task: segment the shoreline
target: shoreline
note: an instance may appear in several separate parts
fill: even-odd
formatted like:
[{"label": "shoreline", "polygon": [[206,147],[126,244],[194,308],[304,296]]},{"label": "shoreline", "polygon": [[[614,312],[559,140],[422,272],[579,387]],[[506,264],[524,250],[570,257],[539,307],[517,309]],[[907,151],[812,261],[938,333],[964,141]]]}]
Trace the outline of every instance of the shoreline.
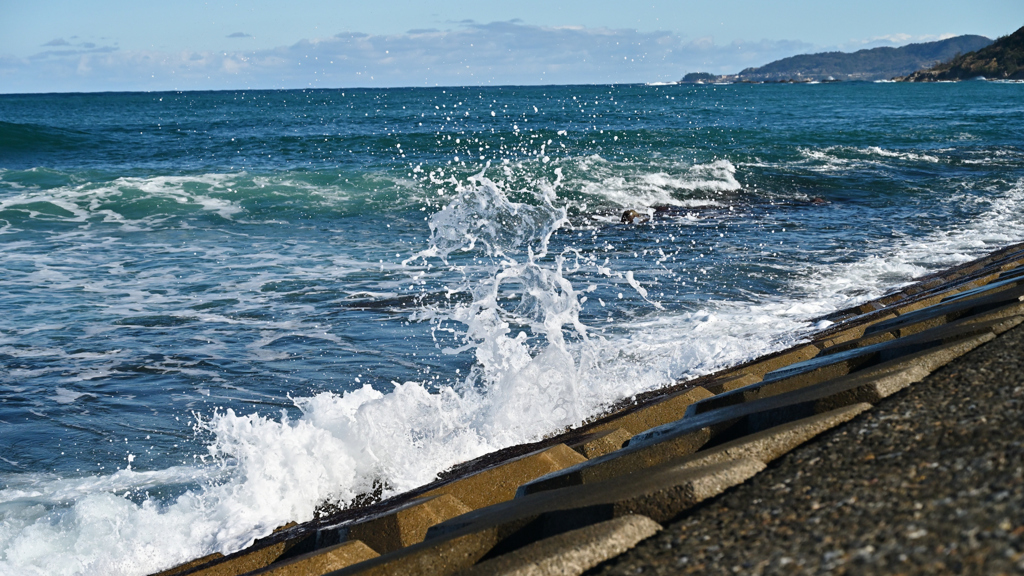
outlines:
[{"label": "shoreline", "polygon": [[[284,574],[317,574],[351,565],[343,573],[388,573],[422,567],[422,573],[455,573],[489,557],[506,558],[555,538],[621,518],[625,509],[634,512],[652,504],[634,504],[592,517],[560,508],[564,501],[601,497],[610,502],[630,491],[621,487],[600,492],[611,480],[652,475],[668,482],[693,482],[700,458],[711,477],[724,477],[715,494],[757,475],[771,461],[825,430],[855,417],[901,387],[884,394],[879,385],[902,373],[901,388],[1011,328],[1008,323],[1024,321],[1024,304],[997,299],[1002,316],[992,317],[992,308],[965,313],[982,300],[1018,287],[1006,274],[1019,273],[1024,286],[1024,244],[1015,244],[978,259],[927,276],[881,298],[822,317],[836,323],[810,336],[808,342],[711,374],[641,395],[630,405],[580,427],[539,442],[508,448],[457,466],[429,485],[365,507],[331,511],[308,523],[286,526],[242,551],[224,557],[213,555],[158,573],[162,576],[193,574],[240,574],[262,569]],[[707,459],[728,446],[810,418],[820,430],[796,427],[802,439],[774,456]],[[509,515],[523,514],[532,501],[546,511],[537,517],[558,517],[558,526],[533,530],[526,536],[509,527]],[[662,496],[654,520],[664,522],[675,519],[705,498],[687,503]],[[928,313],[953,307],[960,312],[947,312],[940,323]],[[689,461],[685,474],[672,467],[682,459]],[[541,502],[553,494],[561,494],[559,505]],[[333,564],[311,565],[338,556]],[[454,547],[457,560],[442,551]]]}]

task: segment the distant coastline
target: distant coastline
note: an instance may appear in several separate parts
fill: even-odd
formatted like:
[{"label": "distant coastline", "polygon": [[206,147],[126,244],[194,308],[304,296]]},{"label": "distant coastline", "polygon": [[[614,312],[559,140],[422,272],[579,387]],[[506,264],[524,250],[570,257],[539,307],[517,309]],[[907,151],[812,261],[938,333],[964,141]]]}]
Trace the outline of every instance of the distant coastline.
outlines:
[{"label": "distant coastline", "polygon": [[736,74],[719,75],[706,72],[691,72],[684,75],[678,84],[765,83],[821,83],[851,81],[890,82],[935,82],[977,79],[1015,81],[1024,81],[1024,27],[995,41],[982,36],[965,35],[934,42],[911,44],[899,48],[885,47],[861,50],[852,53],[834,52],[798,55],[775,61],[763,66],[745,69]]},{"label": "distant coastline", "polygon": [[935,82],[979,79],[994,80],[1024,80],[1024,26],[1012,34],[998,39],[990,45],[973,52],[958,55],[950,61],[895,79],[898,81],[917,82]]}]

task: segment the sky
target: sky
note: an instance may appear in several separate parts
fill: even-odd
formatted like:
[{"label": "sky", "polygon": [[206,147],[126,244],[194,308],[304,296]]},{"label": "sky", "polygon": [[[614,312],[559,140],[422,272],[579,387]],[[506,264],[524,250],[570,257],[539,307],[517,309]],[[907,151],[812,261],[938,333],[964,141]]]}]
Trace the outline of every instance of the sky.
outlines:
[{"label": "sky", "polygon": [[666,82],[680,79],[687,72],[733,73],[795,54],[903,45],[971,33],[997,39],[1024,25],[1024,0],[866,0],[835,2],[820,0],[611,1],[597,0],[487,2],[483,0],[435,2],[403,0],[253,0],[242,2],[215,0],[0,0],[0,93],[425,86]]}]

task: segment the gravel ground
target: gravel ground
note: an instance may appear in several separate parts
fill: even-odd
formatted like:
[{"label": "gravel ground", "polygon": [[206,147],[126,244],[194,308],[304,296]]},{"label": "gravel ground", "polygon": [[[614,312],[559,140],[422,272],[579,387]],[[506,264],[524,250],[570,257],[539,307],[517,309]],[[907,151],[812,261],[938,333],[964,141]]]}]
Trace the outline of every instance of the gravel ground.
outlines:
[{"label": "gravel ground", "polygon": [[756,477],[690,513],[625,554],[600,565],[586,574],[869,574],[1024,574],[1024,328],[1023,324],[932,374],[927,379],[893,396],[871,410],[782,457]]}]

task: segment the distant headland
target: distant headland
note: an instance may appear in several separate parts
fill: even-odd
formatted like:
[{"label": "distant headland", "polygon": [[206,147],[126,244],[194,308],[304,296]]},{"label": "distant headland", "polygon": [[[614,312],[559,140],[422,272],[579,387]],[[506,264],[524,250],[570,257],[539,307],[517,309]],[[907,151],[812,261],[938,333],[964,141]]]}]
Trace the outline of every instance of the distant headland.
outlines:
[{"label": "distant headland", "polygon": [[690,72],[678,82],[683,84],[734,83],[800,83],[854,81],[952,81],[972,79],[980,77],[987,79],[1024,79],[1024,27],[1011,34],[994,41],[983,36],[964,35],[933,42],[910,44],[899,48],[885,47],[860,50],[852,53],[834,52],[798,55],[778,60],[760,67],[748,68],[732,75],[717,75],[705,72]]},{"label": "distant headland", "polygon": [[976,51],[959,55],[948,62],[939,64],[924,70],[920,70],[906,76],[897,78],[898,81],[921,82],[968,80],[978,78],[991,79],[1024,80],[1024,26],[1012,34],[998,39],[993,43]]}]

